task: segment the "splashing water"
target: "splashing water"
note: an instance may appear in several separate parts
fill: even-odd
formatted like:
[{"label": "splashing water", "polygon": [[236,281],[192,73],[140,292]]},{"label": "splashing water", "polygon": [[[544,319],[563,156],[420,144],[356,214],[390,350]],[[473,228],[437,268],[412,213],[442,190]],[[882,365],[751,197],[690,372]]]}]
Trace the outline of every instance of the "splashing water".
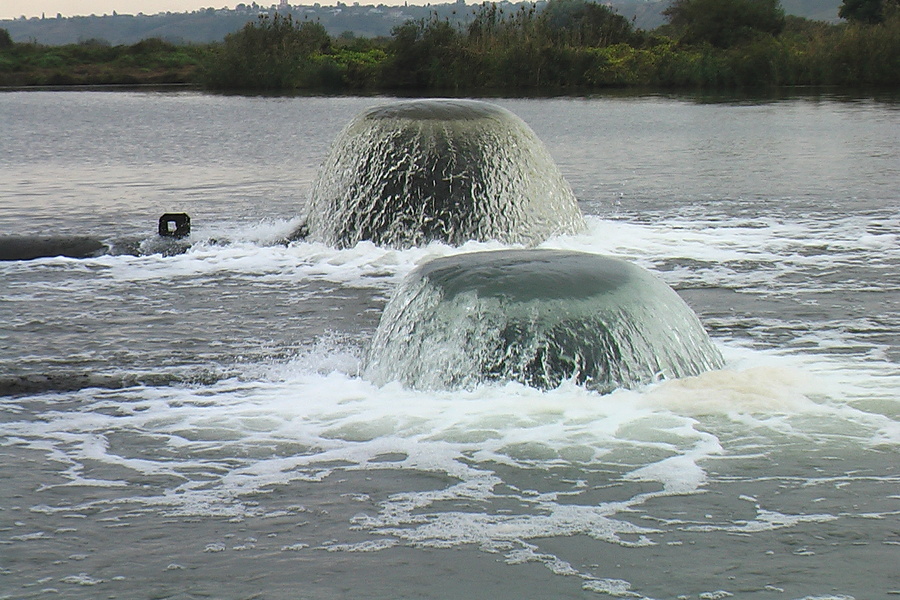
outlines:
[{"label": "splashing water", "polygon": [[422,100],[371,109],[356,117],[338,137],[312,191],[308,222],[310,238],[333,246],[349,247],[364,239],[386,246],[407,247],[440,240],[457,246],[470,240],[497,240],[509,243],[533,245],[554,235],[582,231],[585,226],[577,201],[553,160],[533,131],[520,119],[505,109],[481,102],[457,100]]},{"label": "splashing water", "polygon": [[722,366],[723,361],[696,316],[672,289],[643,269],[627,262],[594,254],[543,249],[476,252],[437,259],[419,267],[409,275],[386,308],[372,345],[366,376],[381,384],[395,379],[417,389],[449,389],[472,386],[485,381],[516,381],[540,388],[552,388],[569,378],[601,391],[668,378],[689,376]]},{"label": "splashing water", "polygon": [[[0,95],[11,120],[0,143],[5,226],[24,235],[53,233],[140,239],[135,251],[84,259],[44,258],[30,263],[2,262],[2,377],[39,379],[29,391],[3,397],[0,449],[0,596],[20,598],[314,598],[577,598],[857,600],[898,596],[896,571],[898,462],[897,306],[896,105],[820,100],[725,106],[669,98],[497,100],[530,122],[550,148],[587,211],[587,232],[550,238],[539,247],[621,257],[656,273],[699,313],[727,365],[722,369],[602,395],[570,380],[546,391],[515,382],[493,382],[447,391],[419,390],[359,377],[388,295],[425,261],[467,252],[517,249],[496,240],[399,248],[365,242],[341,249],[317,240],[291,242],[298,185],[305,191],[339,129],[373,102],[371,98],[242,98],[193,94],[11,92]],[[186,253],[145,250],[146,221],[186,199],[197,224]],[[527,298],[481,298],[522,308]],[[111,214],[120,222],[112,231],[102,226]],[[574,287],[543,285],[576,297]]]}]

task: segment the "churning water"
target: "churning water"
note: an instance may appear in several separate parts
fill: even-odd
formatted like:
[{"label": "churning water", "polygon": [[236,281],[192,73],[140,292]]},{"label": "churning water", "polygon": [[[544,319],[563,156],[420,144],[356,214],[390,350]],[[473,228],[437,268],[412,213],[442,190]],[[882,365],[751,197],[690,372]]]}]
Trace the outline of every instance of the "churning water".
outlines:
[{"label": "churning water", "polygon": [[724,365],[695,314],[673,290],[649,272],[629,262],[590,253],[542,249],[513,250],[465,253],[426,262],[407,276],[385,309],[373,340],[364,373],[366,378],[381,385],[397,380],[415,389],[441,390],[471,387],[487,381],[515,381],[542,389],[556,388],[567,380],[604,392],[665,379],[692,376]]},{"label": "churning water", "polygon": [[587,231],[550,238],[540,248],[597,253],[626,259],[660,276],[698,314],[726,363],[722,369],[603,394],[569,380],[547,390],[499,380],[452,391],[416,391],[395,382],[375,383],[360,374],[387,300],[409,273],[426,260],[511,246],[498,242],[437,243],[396,250],[364,242],[337,249],[318,242],[284,241],[299,224],[319,165],[346,123],[384,98],[242,98],[183,93],[0,93],[0,227],[8,233],[151,240],[161,213],[187,211],[195,224],[188,252],[0,262],[0,598],[637,598],[866,599],[897,596],[898,520],[898,346],[900,115],[895,101],[811,97],[723,104],[668,97],[496,100],[524,119],[546,145],[586,213]]},{"label": "churning water", "polygon": [[341,133],[318,176],[311,195],[308,230],[311,238],[346,247],[367,239],[381,245],[404,247],[438,241],[459,245],[471,240],[497,240],[507,243],[536,244],[553,235],[581,232],[585,225],[573,193],[543,144],[521,119],[497,105],[469,100],[414,100],[375,107],[354,118]]}]

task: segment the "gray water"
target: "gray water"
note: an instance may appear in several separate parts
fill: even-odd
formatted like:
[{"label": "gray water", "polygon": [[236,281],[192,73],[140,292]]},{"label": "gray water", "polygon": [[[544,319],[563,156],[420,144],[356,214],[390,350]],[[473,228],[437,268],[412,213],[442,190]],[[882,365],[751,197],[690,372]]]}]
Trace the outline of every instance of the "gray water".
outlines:
[{"label": "gray water", "polygon": [[546,145],[586,213],[588,232],[552,238],[540,247],[593,252],[631,260],[672,285],[699,317],[726,360],[723,370],[602,395],[568,381],[549,391],[500,382],[454,392],[413,391],[393,382],[377,386],[358,374],[387,298],[417,263],[456,252],[506,248],[497,241],[391,250],[365,242],[343,249],[284,239],[300,222],[316,172],[337,134],[356,114],[389,98],[251,98],[151,92],[5,92],[0,95],[0,227],[5,233],[85,235],[152,242],[160,214],[187,211],[195,224],[188,253],[0,263],[0,378],[8,385],[0,403],[0,598],[512,598],[871,599],[898,595],[898,458],[900,227],[900,114],[896,100],[819,96],[717,102],[664,96],[494,101],[524,119]]}]

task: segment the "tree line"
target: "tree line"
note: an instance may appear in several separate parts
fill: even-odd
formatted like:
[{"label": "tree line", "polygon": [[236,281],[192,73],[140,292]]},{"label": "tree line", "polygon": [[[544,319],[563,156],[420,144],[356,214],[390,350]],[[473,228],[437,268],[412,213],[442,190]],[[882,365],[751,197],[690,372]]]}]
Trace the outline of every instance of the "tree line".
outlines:
[{"label": "tree line", "polygon": [[45,86],[135,84],[189,84],[197,82],[201,67],[211,56],[209,46],[176,45],[157,39],[151,38],[129,45],[114,46],[103,40],[89,39],[79,43],[60,46],[45,46],[34,43],[15,43],[5,29],[0,29],[0,86]]},{"label": "tree line", "polygon": [[265,16],[230,35],[214,51],[203,73],[204,84],[213,89],[319,89],[445,93],[560,91],[629,86],[726,88],[795,85],[900,85],[900,7],[897,0],[845,0],[840,13],[847,22],[835,25],[785,15],[778,0],[674,0],[665,12],[668,24],[649,32],[635,29],[632,23],[605,6],[584,0],[550,0],[541,8],[526,5],[508,13],[495,3],[483,3],[466,24],[439,17],[409,21],[395,28],[387,39],[330,38],[319,23]]},{"label": "tree line", "polygon": [[[501,5],[485,2],[463,21],[433,16],[409,21],[394,28],[389,37],[359,38],[349,33],[333,37],[316,21],[293,19],[292,15],[262,15],[219,43],[183,52],[181,65],[189,65],[190,81],[214,90],[377,92],[452,94],[578,92],[605,87],[728,88],[798,85],[897,86],[900,82],[900,0],[844,0],[840,15],[846,22],[831,24],[785,15],[778,0],[673,0],[664,13],[668,23],[651,31],[642,31],[608,7],[585,0],[550,0],[541,6],[524,4],[506,13]],[[4,40],[0,32],[0,84],[4,74]]]}]

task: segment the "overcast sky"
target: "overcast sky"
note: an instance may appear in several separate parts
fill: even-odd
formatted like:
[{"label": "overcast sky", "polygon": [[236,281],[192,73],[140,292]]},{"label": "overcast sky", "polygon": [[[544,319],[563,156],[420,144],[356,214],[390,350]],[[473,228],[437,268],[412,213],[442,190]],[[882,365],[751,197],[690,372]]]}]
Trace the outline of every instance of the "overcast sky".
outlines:
[{"label": "overcast sky", "polygon": [[[13,19],[21,16],[32,17],[39,17],[43,14],[47,17],[54,17],[59,13],[66,17],[110,14],[114,11],[120,14],[153,14],[166,11],[177,12],[186,12],[209,7],[219,8],[226,7],[231,8],[240,3],[250,4],[255,0],[0,0],[0,19]],[[404,0],[358,0],[360,4],[365,5],[371,4],[402,5]],[[337,0],[290,0],[290,5],[298,4],[311,5],[317,2],[324,5],[333,5]],[[278,0],[256,0],[257,4],[265,6],[278,3]],[[440,2],[445,0],[410,0],[410,4],[424,4],[429,1]],[[347,5],[357,0],[343,0]]]}]

